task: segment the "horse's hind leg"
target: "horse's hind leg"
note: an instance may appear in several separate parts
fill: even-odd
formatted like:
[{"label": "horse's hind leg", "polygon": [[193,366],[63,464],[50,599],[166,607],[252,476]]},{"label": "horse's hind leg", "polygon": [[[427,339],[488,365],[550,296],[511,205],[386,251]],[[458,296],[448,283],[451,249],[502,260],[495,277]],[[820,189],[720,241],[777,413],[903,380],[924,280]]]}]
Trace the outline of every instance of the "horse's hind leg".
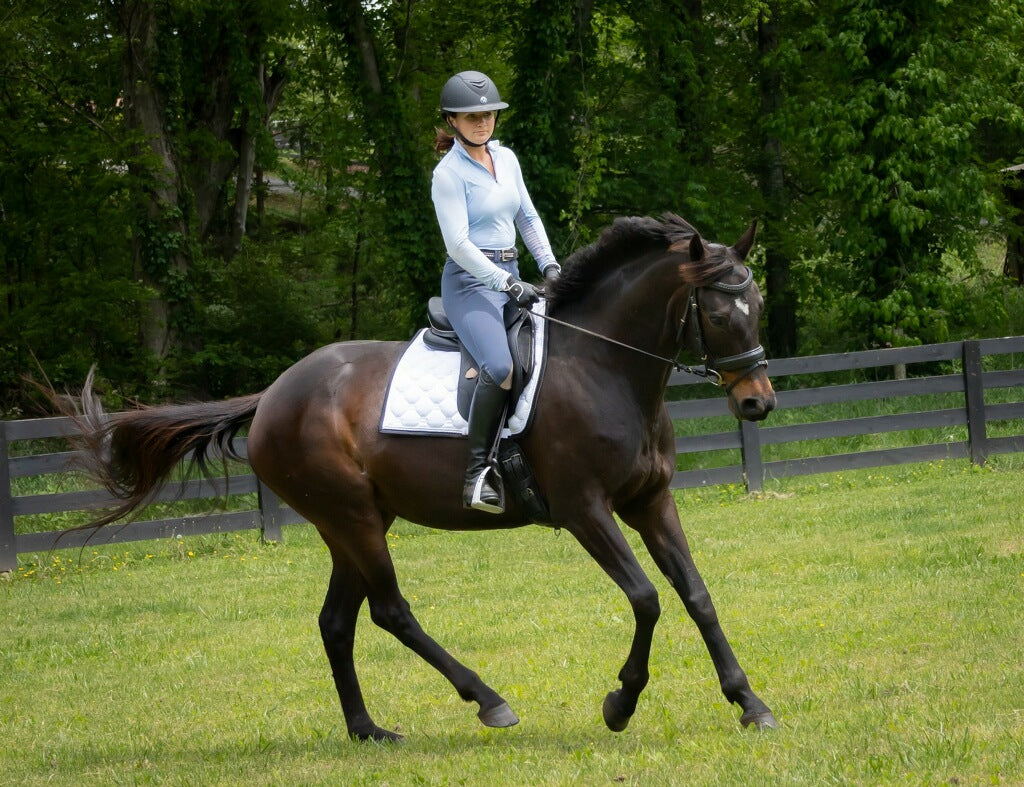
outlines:
[{"label": "horse's hind leg", "polygon": [[412,613],[409,604],[399,591],[392,561],[382,536],[379,544],[363,544],[360,554],[359,564],[367,583],[371,619],[420,656],[449,680],[463,700],[477,702],[479,706],[478,717],[487,727],[507,727],[516,724],[519,720],[504,699],[483,682],[477,674],[456,660],[436,642],[425,633]]},{"label": "horse's hind leg", "polygon": [[623,520],[639,532],[654,560],[679,594],[690,616],[696,624],[710,654],[718,675],[722,692],[730,702],[738,704],[742,709],[741,723],[745,727],[752,724],[759,729],[774,728],[779,726],[769,707],[754,693],[725,636],[708,590],[695,565],[679,520],[675,501],[667,490],[654,504],[642,508],[620,511]]},{"label": "horse's hind leg", "polygon": [[[334,557],[334,569],[329,590],[320,618],[322,634],[351,736],[358,739],[395,740],[402,737],[375,726],[366,711],[353,664],[353,646],[356,618],[364,598],[368,601],[372,620],[433,666],[452,683],[462,700],[478,702],[478,718],[489,727],[506,727],[519,722],[503,698],[484,683],[477,674],[457,661],[423,631],[400,592],[386,541],[387,528],[379,513],[367,500],[358,515],[349,507],[345,525],[320,530]],[[310,510],[306,503],[304,514],[314,522],[336,521],[336,516]]]},{"label": "horse's hind leg", "polygon": [[322,639],[336,685],[350,737],[358,740],[401,741],[402,735],[378,727],[368,714],[355,669],[353,656],[355,632],[359,611],[366,596],[365,585],[358,571],[339,555],[334,555],[334,566],[328,591],[319,618]]}]

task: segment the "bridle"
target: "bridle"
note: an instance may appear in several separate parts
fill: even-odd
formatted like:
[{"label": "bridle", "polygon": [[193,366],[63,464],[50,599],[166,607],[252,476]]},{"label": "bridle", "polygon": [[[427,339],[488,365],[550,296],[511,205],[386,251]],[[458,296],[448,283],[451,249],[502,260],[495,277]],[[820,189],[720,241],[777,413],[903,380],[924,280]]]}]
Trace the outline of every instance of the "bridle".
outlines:
[{"label": "bridle", "polygon": [[[729,372],[741,370],[740,374],[724,388],[728,395],[738,383],[759,368],[767,368],[766,353],[760,344],[750,350],[722,358],[715,358],[707,347],[701,326],[699,292],[704,287],[694,287],[690,294],[685,311],[680,321],[676,338],[677,351],[675,357],[662,356],[587,329],[541,313],[532,313],[537,317],[563,326],[671,365],[676,370],[704,378],[716,386],[723,386],[722,371]],[[678,357],[682,350],[687,321],[693,313],[698,349],[704,367],[690,367],[679,362]],[[732,294],[742,293],[752,285],[753,274],[749,267],[745,267],[746,275],[742,282],[731,284],[719,281],[712,282],[705,287]]]},{"label": "bridle", "polygon": [[[712,355],[705,341],[700,318],[700,305],[699,294],[702,287],[694,287],[689,297],[686,309],[680,321],[676,343],[681,353],[687,320],[690,313],[694,313],[694,326],[698,351],[704,365],[703,369],[694,370],[674,362],[677,369],[704,377],[717,386],[723,385],[722,371],[731,372],[740,371],[739,375],[725,387],[726,393],[730,393],[737,384],[759,368],[767,368],[766,355],[762,345],[734,355],[718,358]],[[753,273],[749,267],[745,267],[746,273],[745,278],[739,283],[731,284],[719,281],[712,282],[705,287],[731,294],[738,294],[747,290],[753,281]]]}]

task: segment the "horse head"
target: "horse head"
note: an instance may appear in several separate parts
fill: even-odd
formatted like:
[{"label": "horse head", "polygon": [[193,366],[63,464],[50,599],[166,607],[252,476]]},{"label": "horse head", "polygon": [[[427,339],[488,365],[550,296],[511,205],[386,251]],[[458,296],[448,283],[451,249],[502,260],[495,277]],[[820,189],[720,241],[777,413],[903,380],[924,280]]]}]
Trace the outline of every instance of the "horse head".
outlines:
[{"label": "horse head", "polygon": [[752,247],[756,231],[756,221],[733,246],[707,243],[695,230],[686,246],[687,260],[679,269],[689,289],[680,326],[682,343],[702,359],[709,378],[725,388],[731,412],[738,418],[754,421],[763,420],[776,405],[775,393],[766,372],[765,352],[757,339],[765,302],[751,271],[744,263]]},{"label": "horse head", "polygon": [[[619,218],[593,243],[567,258],[563,273],[549,293],[549,319],[579,330],[633,352],[633,357],[647,365],[648,387],[661,386],[660,397],[668,377],[664,363],[700,373],[725,388],[730,409],[737,418],[761,421],[776,405],[775,393],[765,371],[765,354],[757,338],[764,303],[753,275],[744,262],[753,245],[757,224],[753,224],[733,247],[706,242],[692,225],[670,212],[658,220],[646,217]],[[696,353],[706,365],[702,371],[680,366],[671,356],[687,349]],[[615,366],[622,370],[622,352],[617,350]]]}]

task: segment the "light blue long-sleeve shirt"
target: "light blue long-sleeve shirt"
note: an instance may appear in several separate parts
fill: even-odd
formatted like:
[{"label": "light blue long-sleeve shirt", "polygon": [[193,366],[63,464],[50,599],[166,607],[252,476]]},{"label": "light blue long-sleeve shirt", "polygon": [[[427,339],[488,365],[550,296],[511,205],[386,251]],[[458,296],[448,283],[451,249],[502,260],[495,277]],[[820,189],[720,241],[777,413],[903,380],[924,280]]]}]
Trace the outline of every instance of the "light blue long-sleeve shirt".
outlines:
[{"label": "light blue long-sleeve shirt", "polygon": [[500,250],[514,247],[517,227],[526,246],[536,261],[541,272],[557,263],[541,220],[526,189],[519,163],[514,153],[493,140],[487,143],[495,169],[494,176],[480,163],[472,159],[457,139],[453,146],[435,167],[432,182],[432,198],[446,249],[452,259],[485,285],[494,290],[503,290],[509,275],[481,253],[479,249]]}]

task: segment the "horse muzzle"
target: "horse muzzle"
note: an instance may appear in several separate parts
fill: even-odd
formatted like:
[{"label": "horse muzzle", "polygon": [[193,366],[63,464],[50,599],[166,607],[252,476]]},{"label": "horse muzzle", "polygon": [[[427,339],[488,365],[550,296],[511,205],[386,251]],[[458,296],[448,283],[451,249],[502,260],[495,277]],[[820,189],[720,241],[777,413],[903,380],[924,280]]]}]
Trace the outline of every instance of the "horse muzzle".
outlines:
[{"label": "horse muzzle", "polygon": [[767,367],[763,349],[759,346],[746,353],[720,360],[714,366],[728,397],[728,406],[735,416],[750,421],[761,421],[776,407],[777,402],[774,390],[766,371]]},{"label": "horse muzzle", "polygon": [[750,395],[739,397],[730,394],[729,401],[730,408],[737,417],[750,421],[760,421],[765,419],[776,406],[776,397],[770,383],[766,381],[766,392],[760,392],[755,395]]}]

